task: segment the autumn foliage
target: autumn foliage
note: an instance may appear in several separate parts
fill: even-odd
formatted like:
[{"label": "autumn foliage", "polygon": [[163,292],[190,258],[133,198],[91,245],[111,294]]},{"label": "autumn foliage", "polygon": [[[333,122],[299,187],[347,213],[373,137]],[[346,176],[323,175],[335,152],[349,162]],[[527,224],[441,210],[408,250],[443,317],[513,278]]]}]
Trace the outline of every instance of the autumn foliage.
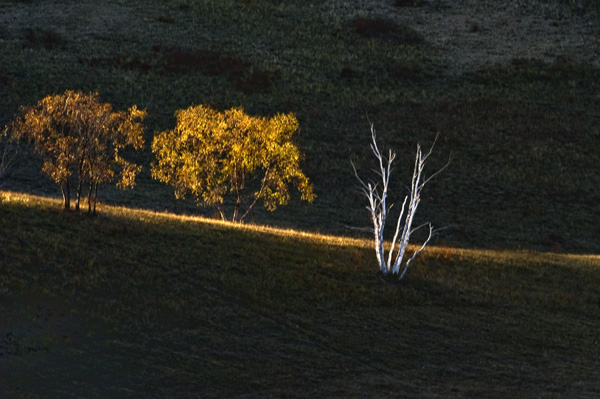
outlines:
[{"label": "autumn foliage", "polygon": [[33,145],[34,151],[43,157],[43,171],[61,187],[65,210],[70,210],[71,181],[76,179],[77,185],[76,192],[77,196],[76,209],[78,210],[84,185],[88,185],[88,212],[95,212],[95,202],[98,184],[111,181],[118,174],[118,186],[123,187],[133,186],[136,175],[142,167],[126,160],[122,155],[122,150],[128,147],[141,150],[144,142],[142,122],[146,115],[146,111],[140,110],[134,105],[127,111],[113,111],[111,103],[101,103],[98,93],[87,93],[67,91],[63,94],[46,96],[34,106],[21,107],[21,114],[9,125],[14,138],[27,138]]},{"label": "autumn foliage", "polygon": [[244,113],[243,108],[234,108],[221,112],[205,105],[198,105],[176,112],[177,123],[175,128],[156,134],[151,147],[157,159],[152,166],[152,177],[173,186],[177,199],[190,194],[201,204],[216,207],[222,219],[226,219],[224,205],[231,204],[233,221],[243,222],[258,202],[262,201],[268,210],[274,210],[277,206],[286,204],[290,197],[290,185],[294,185],[300,192],[303,200],[314,200],[313,188],[300,168],[301,155],[298,148],[291,140],[298,129],[298,122],[293,114],[278,114],[270,118],[250,116]]}]

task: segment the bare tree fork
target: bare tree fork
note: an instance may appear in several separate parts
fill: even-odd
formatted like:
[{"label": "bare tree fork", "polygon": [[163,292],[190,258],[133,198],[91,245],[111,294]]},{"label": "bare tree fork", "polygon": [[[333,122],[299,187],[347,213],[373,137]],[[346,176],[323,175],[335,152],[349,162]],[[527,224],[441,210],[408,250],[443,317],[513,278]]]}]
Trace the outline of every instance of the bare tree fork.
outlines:
[{"label": "bare tree fork", "polygon": [[[380,181],[376,183],[372,181],[365,182],[359,175],[354,164],[352,164],[355,175],[361,185],[362,191],[368,201],[367,208],[370,214],[373,225],[372,231],[374,235],[376,257],[382,276],[395,275],[402,279],[411,263],[419,253],[423,251],[437,231],[431,223],[426,223],[412,229],[412,226],[416,212],[421,200],[421,193],[424,187],[428,183],[448,166],[450,162],[425,179],[423,173],[427,160],[432,153],[438,136],[434,141],[428,152],[423,154],[421,146],[417,144],[416,154],[410,191],[404,199],[396,224],[394,235],[386,258],[385,249],[384,232],[389,212],[393,205],[387,205],[390,178],[392,171],[392,164],[396,157],[396,153],[390,149],[386,159],[377,145],[376,134],[373,124],[371,122],[371,143],[370,147],[378,162],[378,169],[374,170]],[[412,233],[426,226],[430,229],[428,236],[421,246],[412,255],[402,266]]]}]

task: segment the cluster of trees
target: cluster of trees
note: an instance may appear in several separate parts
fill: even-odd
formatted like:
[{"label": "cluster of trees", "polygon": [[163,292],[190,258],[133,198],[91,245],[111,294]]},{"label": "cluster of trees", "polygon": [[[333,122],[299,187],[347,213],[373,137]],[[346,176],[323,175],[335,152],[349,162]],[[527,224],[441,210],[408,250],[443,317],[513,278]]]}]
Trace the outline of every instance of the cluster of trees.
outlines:
[{"label": "cluster of trees", "polygon": [[70,210],[71,190],[71,180],[77,179],[75,210],[79,210],[84,185],[88,187],[88,213],[95,212],[98,185],[112,180],[117,170],[119,175],[118,185],[122,187],[133,186],[136,175],[142,167],[128,161],[120,154],[126,148],[142,149],[144,143],[142,122],[147,113],[133,105],[128,111],[113,111],[111,103],[101,103],[98,93],[84,93],[67,90],[64,94],[47,96],[34,105],[21,107],[21,113],[8,127],[14,139],[25,139],[33,144],[33,150],[43,158],[43,171],[56,183],[60,186],[63,197],[65,210]]},{"label": "cluster of trees", "polygon": [[[298,129],[298,122],[293,114],[278,114],[270,118],[248,116],[240,107],[221,112],[203,105],[177,111],[176,128],[156,134],[151,147],[157,159],[152,166],[153,177],[172,186],[178,199],[191,193],[201,205],[215,206],[225,220],[224,202],[233,203],[231,219],[242,223],[260,200],[270,210],[287,203],[290,197],[290,185],[297,186],[304,200],[312,201],[314,197],[313,188],[300,168],[301,153],[292,140]],[[98,185],[118,178],[118,187],[132,187],[141,166],[125,159],[122,152],[127,148],[140,149],[144,146],[143,121],[147,113],[134,105],[126,111],[114,111],[111,104],[101,102],[98,93],[82,93],[68,90],[64,94],[47,96],[34,105],[21,107],[20,113],[4,131],[4,135],[10,134],[13,140],[26,140],[33,144],[33,150],[43,158],[42,170],[61,188],[65,211],[70,209],[72,183],[76,182],[76,201],[75,210],[79,210],[83,189],[87,186],[88,212],[95,213]],[[2,156],[2,160],[9,161],[9,157]]]},{"label": "cluster of trees", "polygon": [[[177,198],[192,195],[200,205],[215,206],[223,220],[227,219],[225,205],[231,209],[231,221],[243,223],[260,200],[269,211],[287,203],[290,197],[290,186],[295,186],[300,191],[302,199],[312,202],[315,196],[312,185],[300,168],[301,153],[292,140],[299,126],[294,114],[278,114],[270,118],[247,115],[242,108],[233,108],[222,112],[205,105],[199,105],[176,111],[176,128],[157,133],[152,141],[152,150],[156,159],[151,166],[153,178],[172,186]],[[111,104],[101,102],[98,94],[67,91],[63,94],[47,96],[33,106],[21,107],[21,112],[0,135],[0,179],[16,155],[15,146],[6,146],[9,132],[13,140],[27,139],[43,160],[43,171],[61,187],[65,210],[70,210],[71,182],[76,181],[76,210],[79,210],[83,187],[88,186],[88,213],[95,213],[98,185],[112,180],[118,175],[118,187],[132,187],[141,166],[126,160],[121,153],[128,147],[138,150],[144,146],[143,121],[147,114],[134,105],[126,111],[114,111]],[[424,249],[434,234],[434,227],[428,223],[412,228],[422,189],[439,171],[428,178],[423,177],[424,167],[433,147],[425,155],[418,145],[410,191],[403,202],[389,250],[385,251],[384,232],[390,207],[387,202],[392,164],[397,155],[390,149],[386,158],[379,150],[374,129],[371,124],[371,149],[377,160],[376,181],[365,181],[354,171],[366,197],[373,228],[368,230],[374,234],[376,258],[382,275],[402,278],[415,256]],[[426,225],[429,229],[428,237],[407,261],[403,262],[413,232]]]}]

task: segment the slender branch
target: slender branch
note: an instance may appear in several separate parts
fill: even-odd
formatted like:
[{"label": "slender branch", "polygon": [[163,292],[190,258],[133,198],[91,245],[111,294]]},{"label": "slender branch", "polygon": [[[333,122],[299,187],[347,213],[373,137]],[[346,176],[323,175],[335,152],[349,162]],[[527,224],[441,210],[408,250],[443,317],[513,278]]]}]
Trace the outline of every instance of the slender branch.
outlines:
[{"label": "slender branch", "polygon": [[448,161],[442,168],[441,168],[431,175],[422,183],[421,187],[423,187],[431,180],[443,171],[450,165],[451,161],[450,157]]},{"label": "slender branch", "polygon": [[392,242],[390,250],[388,256],[388,260],[387,262],[388,268],[391,263],[394,250],[397,242],[398,236],[402,223],[402,218],[404,214],[406,202],[408,198],[408,196],[404,199],[400,213],[397,220],[397,224],[394,236],[392,240]]},{"label": "slender branch", "polygon": [[[447,163],[426,179],[424,181],[421,186],[425,186],[428,182],[439,174],[443,171],[449,166],[451,162],[451,158],[449,158]],[[437,141],[439,136],[439,132],[431,145],[430,149],[425,157],[424,157],[423,161],[424,163],[429,156],[430,156]]]},{"label": "slender branch", "polygon": [[434,234],[433,226],[429,222],[429,235],[428,237],[422,245],[413,255],[406,263],[404,269],[402,273],[399,277],[398,279],[401,280],[404,276],[413,259],[425,248]]},{"label": "slender branch", "polygon": [[268,177],[270,169],[267,169],[267,170],[261,184],[261,187],[258,193],[256,194],[254,199],[240,219],[240,223],[244,223],[245,219],[250,213],[261,197],[266,187],[268,179]]},{"label": "slender branch", "polygon": [[424,223],[415,228],[410,231],[410,235],[411,234],[417,231],[426,226],[430,225],[430,223],[428,222],[426,223]]},{"label": "slender branch", "polygon": [[[414,217],[421,199],[421,191],[428,182],[444,170],[449,165],[450,161],[443,167],[430,176],[423,180],[423,173],[427,159],[432,153],[438,138],[437,136],[428,152],[423,154],[421,146],[417,144],[414,166],[409,195],[405,196],[396,224],[386,262],[384,248],[384,233],[387,217],[394,204],[386,205],[392,166],[396,153],[389,149],[387,159],[382,154],[377,144],[376,134],[373,124],[370,122],[371,132],[371,139],[370,148],[377,160],[379,168],[372,172],[381,179],[380,186],[370,182],[365,182],[358,174],[356,167],[352,162],[353,171],[361,187],[361,191],[368,201],[367,208],[371,216],[373,227],[370,231],[374,234],[376,256],[382,275],[387,275],[390,271],[401,279],[405,274],[411,262],[426,246],[430,241],[435,232],[430,222],[412,228]],[[429,235],[422,245],[405,264],[401,274],[400,267],[406,252],[411,234],[425,226],[429,226]],[[397,246],[398,250],[394,260],[394,253]]]},{"label": "slender branch", "polygon": [[218,204],[217,203],[216,207],[218,211],[220,214],[222,221],[226,221],[226,217],[222,207]]}]

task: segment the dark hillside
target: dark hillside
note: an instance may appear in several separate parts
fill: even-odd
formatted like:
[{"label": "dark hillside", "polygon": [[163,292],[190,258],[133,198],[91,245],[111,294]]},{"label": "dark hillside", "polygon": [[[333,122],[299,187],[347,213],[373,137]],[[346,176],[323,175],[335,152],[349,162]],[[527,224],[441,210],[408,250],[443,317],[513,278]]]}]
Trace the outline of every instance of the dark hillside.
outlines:
[{"label": "dark hillside", "polygon": [[[438,237],[438,244],[492,248],[519,248],[586,253],[600,251],[600,177],[597,171],[600,139],[600,52],[597,3],[547,0],[396,2],[392,0],[334,1],[323,2],[250,0],[198,1],[2,1],[0,13],[0,125],[6,124],[22,104],[33,104],[42,97],[68,89],[100,92],[101,97],[121,109],[134,104],[148,109],[147,151],[142,157],[146,170],[134,191],[125,192],[104,191],[103,202],[179,212],[212,214],[187,202],[175,201],[170,190],[151,180],[147,167],[153,159],[148,147],[154,133],[173,126],[175,110],[204,102],[223,109],[241,105],[250,113],[267,115],[279,112],[296,112],[301,128],[298,144],[305,154],[304,169],[316,187],[317,201],[312,205],[297,202],[272,214],[257,211],[254,222],[343,234],[353,234],[346,226],[363,226],[368,223],[350,164],[352,158],[362,170],[369,170],[368,119],[374,123],[383,144],[394,147],[401,156],[397,166],[398,198],[407,182],[416,142],[428,145],[439,131],[441,136],[431,165],[432,171],[452,156],[452,166],[427,188],[418,218],[451,227]],[[40,175],[35,165],[25,165],[16,177],[1,184],[13,190],[56,195],[59,191]]]},{"label": "dark hillside", "polygon": [[420,256],[401,284],[384,283],[375,276],[372,250],[362,241],[289,231],[235,226],[203,220],[122,208],[104,207],[103,215],[93,218],[60,212],[60,202],[0,191],[0,397],[15,399],[55,397],[150,398],[253,398],[276,397],[303,398],[456,398],[557,397],[592,398],[600,395],[600,356],[598,315],[600,302],[600,264],[599,257],[431,248]]}]

